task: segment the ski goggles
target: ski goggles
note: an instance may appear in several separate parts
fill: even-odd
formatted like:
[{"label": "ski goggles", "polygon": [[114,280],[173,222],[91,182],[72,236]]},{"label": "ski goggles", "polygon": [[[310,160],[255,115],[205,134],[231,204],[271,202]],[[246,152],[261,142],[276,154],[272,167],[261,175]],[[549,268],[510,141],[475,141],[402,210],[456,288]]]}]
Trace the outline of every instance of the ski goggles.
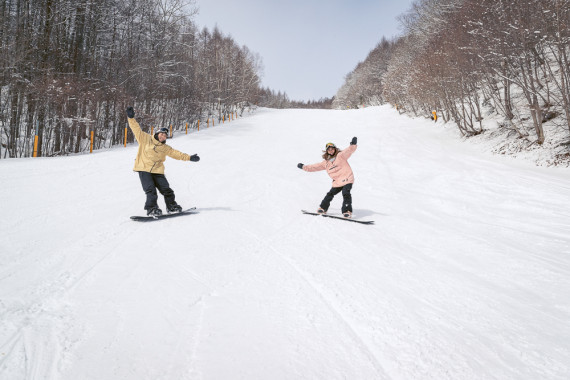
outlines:
[{"label": "ski goggles", "polygon": [[168,129],[163,127],[164,128],[160,128],[156,131],[155,132],[156,134],[160,133],[164,133],[168,135],[168,131],[169,133]]},{"label": "ski goggles", "polygon": [[334,143],[330,143],[330,142],[326,144],[326,149],[328,150],[330,148],[335,148],[336,150],[336,147]]}]

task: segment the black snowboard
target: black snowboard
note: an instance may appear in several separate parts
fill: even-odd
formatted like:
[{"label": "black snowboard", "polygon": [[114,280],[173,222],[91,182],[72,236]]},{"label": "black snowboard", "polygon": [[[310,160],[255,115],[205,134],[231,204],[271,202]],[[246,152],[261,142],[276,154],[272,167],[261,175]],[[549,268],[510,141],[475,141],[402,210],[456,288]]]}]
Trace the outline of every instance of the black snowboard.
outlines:
[{"label": "black snowboard", "polygon": [[374,221],[366,221],[355,219],[350,218],[346,218],[342,216],[326,214],[321,214],[304,210],[301,210],[304,214],[320,216],[342,220],[352,222],[363,224],[374,224]]},{"label": "black snowboard", "polygon": [[192,207],[181,212],[169,214],[165,214],[158,216],[131,216],[130,218],[135,221],[144,222],[148,222],[157,220],[170,218],[193,214],[197,214],[196,207]]}]

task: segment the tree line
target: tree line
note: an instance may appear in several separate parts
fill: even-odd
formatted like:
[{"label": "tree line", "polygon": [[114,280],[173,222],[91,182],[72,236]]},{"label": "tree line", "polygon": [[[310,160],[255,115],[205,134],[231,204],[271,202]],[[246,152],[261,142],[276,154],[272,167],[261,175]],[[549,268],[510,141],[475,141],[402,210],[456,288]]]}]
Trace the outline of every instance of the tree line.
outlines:
[{"label": "tree line", "polygon": [[288,108],[322,109],[332,109],[333,98],[324,97],[317,100],[299,101],[295,100],[291,100],[285,92],[277,91],[267,88],[261,88],[258,93],[258,100],[259,104],[265,107],[281,109]]},{"label": "tree line", "polygon": [[403,112],[407,111],[417,115],[429,115],[433,109],[446,121],[453,121],[463,135],[470,136],[481,133],[485,109],[500,115],[504,120],[501,127],[541,145],[545,140],[543,122],[553,119],[559,127],[570,132],[570,0],[418,0],[400,19],[404,31],[403,35],[390,41],[383,39],[355,69],[347,75],[333,102],[335,108],[355,107],[365,104],[391,103]]},{"label": "tree line", "polygon": [[[0,157],[26,157],[32,154],[34,135],[38,136],[38,156],[50,156],[81,152],[88,149],[90,133],[94,132],[96,149],[122,144],[126,121],[125,108],[133,104],[143,127],[172,125],[176,129],[195,124],[198,119],[207,117],[220,119],[233,112],[241,112],[250,105],[257,102],[262,65],[260,57],[218,30],[199,29],[193,21],[195,10],[192,1],[182,0],[4,0],[0,7]],[[129,130],[128,141],[134,139]]]}]

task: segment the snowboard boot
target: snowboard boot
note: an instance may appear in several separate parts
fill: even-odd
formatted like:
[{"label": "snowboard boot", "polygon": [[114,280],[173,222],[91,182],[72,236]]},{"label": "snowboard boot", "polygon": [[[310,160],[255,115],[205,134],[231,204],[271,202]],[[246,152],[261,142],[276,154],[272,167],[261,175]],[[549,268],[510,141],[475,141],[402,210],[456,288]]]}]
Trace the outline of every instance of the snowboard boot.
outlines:
[{"label": "snowboard boot", "polygon": [[182,211],[182,207],[180,205],[176,204],[168,207],[168,214],[177,213],[183,212]]},{"label": "snowboard boot", "polygon": [[157,207],[150,208],[152,209],[147,210],[147,216],[157,217],[162,215],[162,211],[161,209]]},{"label": "snowboard boot", "polygon": [[343,213],[343,216],[346,218],[352,218],[352,212],[348,211],[347,211]]},{"label": "snowboard boot", "polygon": [[325,210],[322,208],[318,208],[317,213],[320,214],[326,214],[326,210]]}]

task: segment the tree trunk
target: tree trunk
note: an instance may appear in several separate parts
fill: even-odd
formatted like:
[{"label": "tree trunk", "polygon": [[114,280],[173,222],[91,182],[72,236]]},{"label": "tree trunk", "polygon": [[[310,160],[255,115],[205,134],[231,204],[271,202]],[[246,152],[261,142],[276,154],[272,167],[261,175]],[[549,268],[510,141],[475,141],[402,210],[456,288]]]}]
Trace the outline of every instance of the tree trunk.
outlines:
[{"label": "tree trunk", "polygon": [[510,80],[506,78],[505,78],[503,83],[504,87],[504,97],[505,111],[505,115],[508,120],[512,120],[514,117],[512,110],[511,94],[510,87]]},{"label": "tree trunk", "polygon": [[537,144],[543,144],[545,139],[544,132],[542,124],[542,114],[541,110],[536,93],[533,96],[533,102],[531,112],[533,119],[537,136]]},{"label": "tree trunk", "polygon": [[9,153],[9,157],[17,157],[17,140],[19,136],[19,92],[14,88],[12,90],[10,106],[11,105],[10,125],[9,132],[7,147]]},{"label": "tree trunk", "polygon": [[37,108],[39,108],[38,117],[38,129],[37,133],[38,137],[37,156],[38,157],[42,157],[43,143],[44,128],[45,122],[45,105],[41,105]]}]

